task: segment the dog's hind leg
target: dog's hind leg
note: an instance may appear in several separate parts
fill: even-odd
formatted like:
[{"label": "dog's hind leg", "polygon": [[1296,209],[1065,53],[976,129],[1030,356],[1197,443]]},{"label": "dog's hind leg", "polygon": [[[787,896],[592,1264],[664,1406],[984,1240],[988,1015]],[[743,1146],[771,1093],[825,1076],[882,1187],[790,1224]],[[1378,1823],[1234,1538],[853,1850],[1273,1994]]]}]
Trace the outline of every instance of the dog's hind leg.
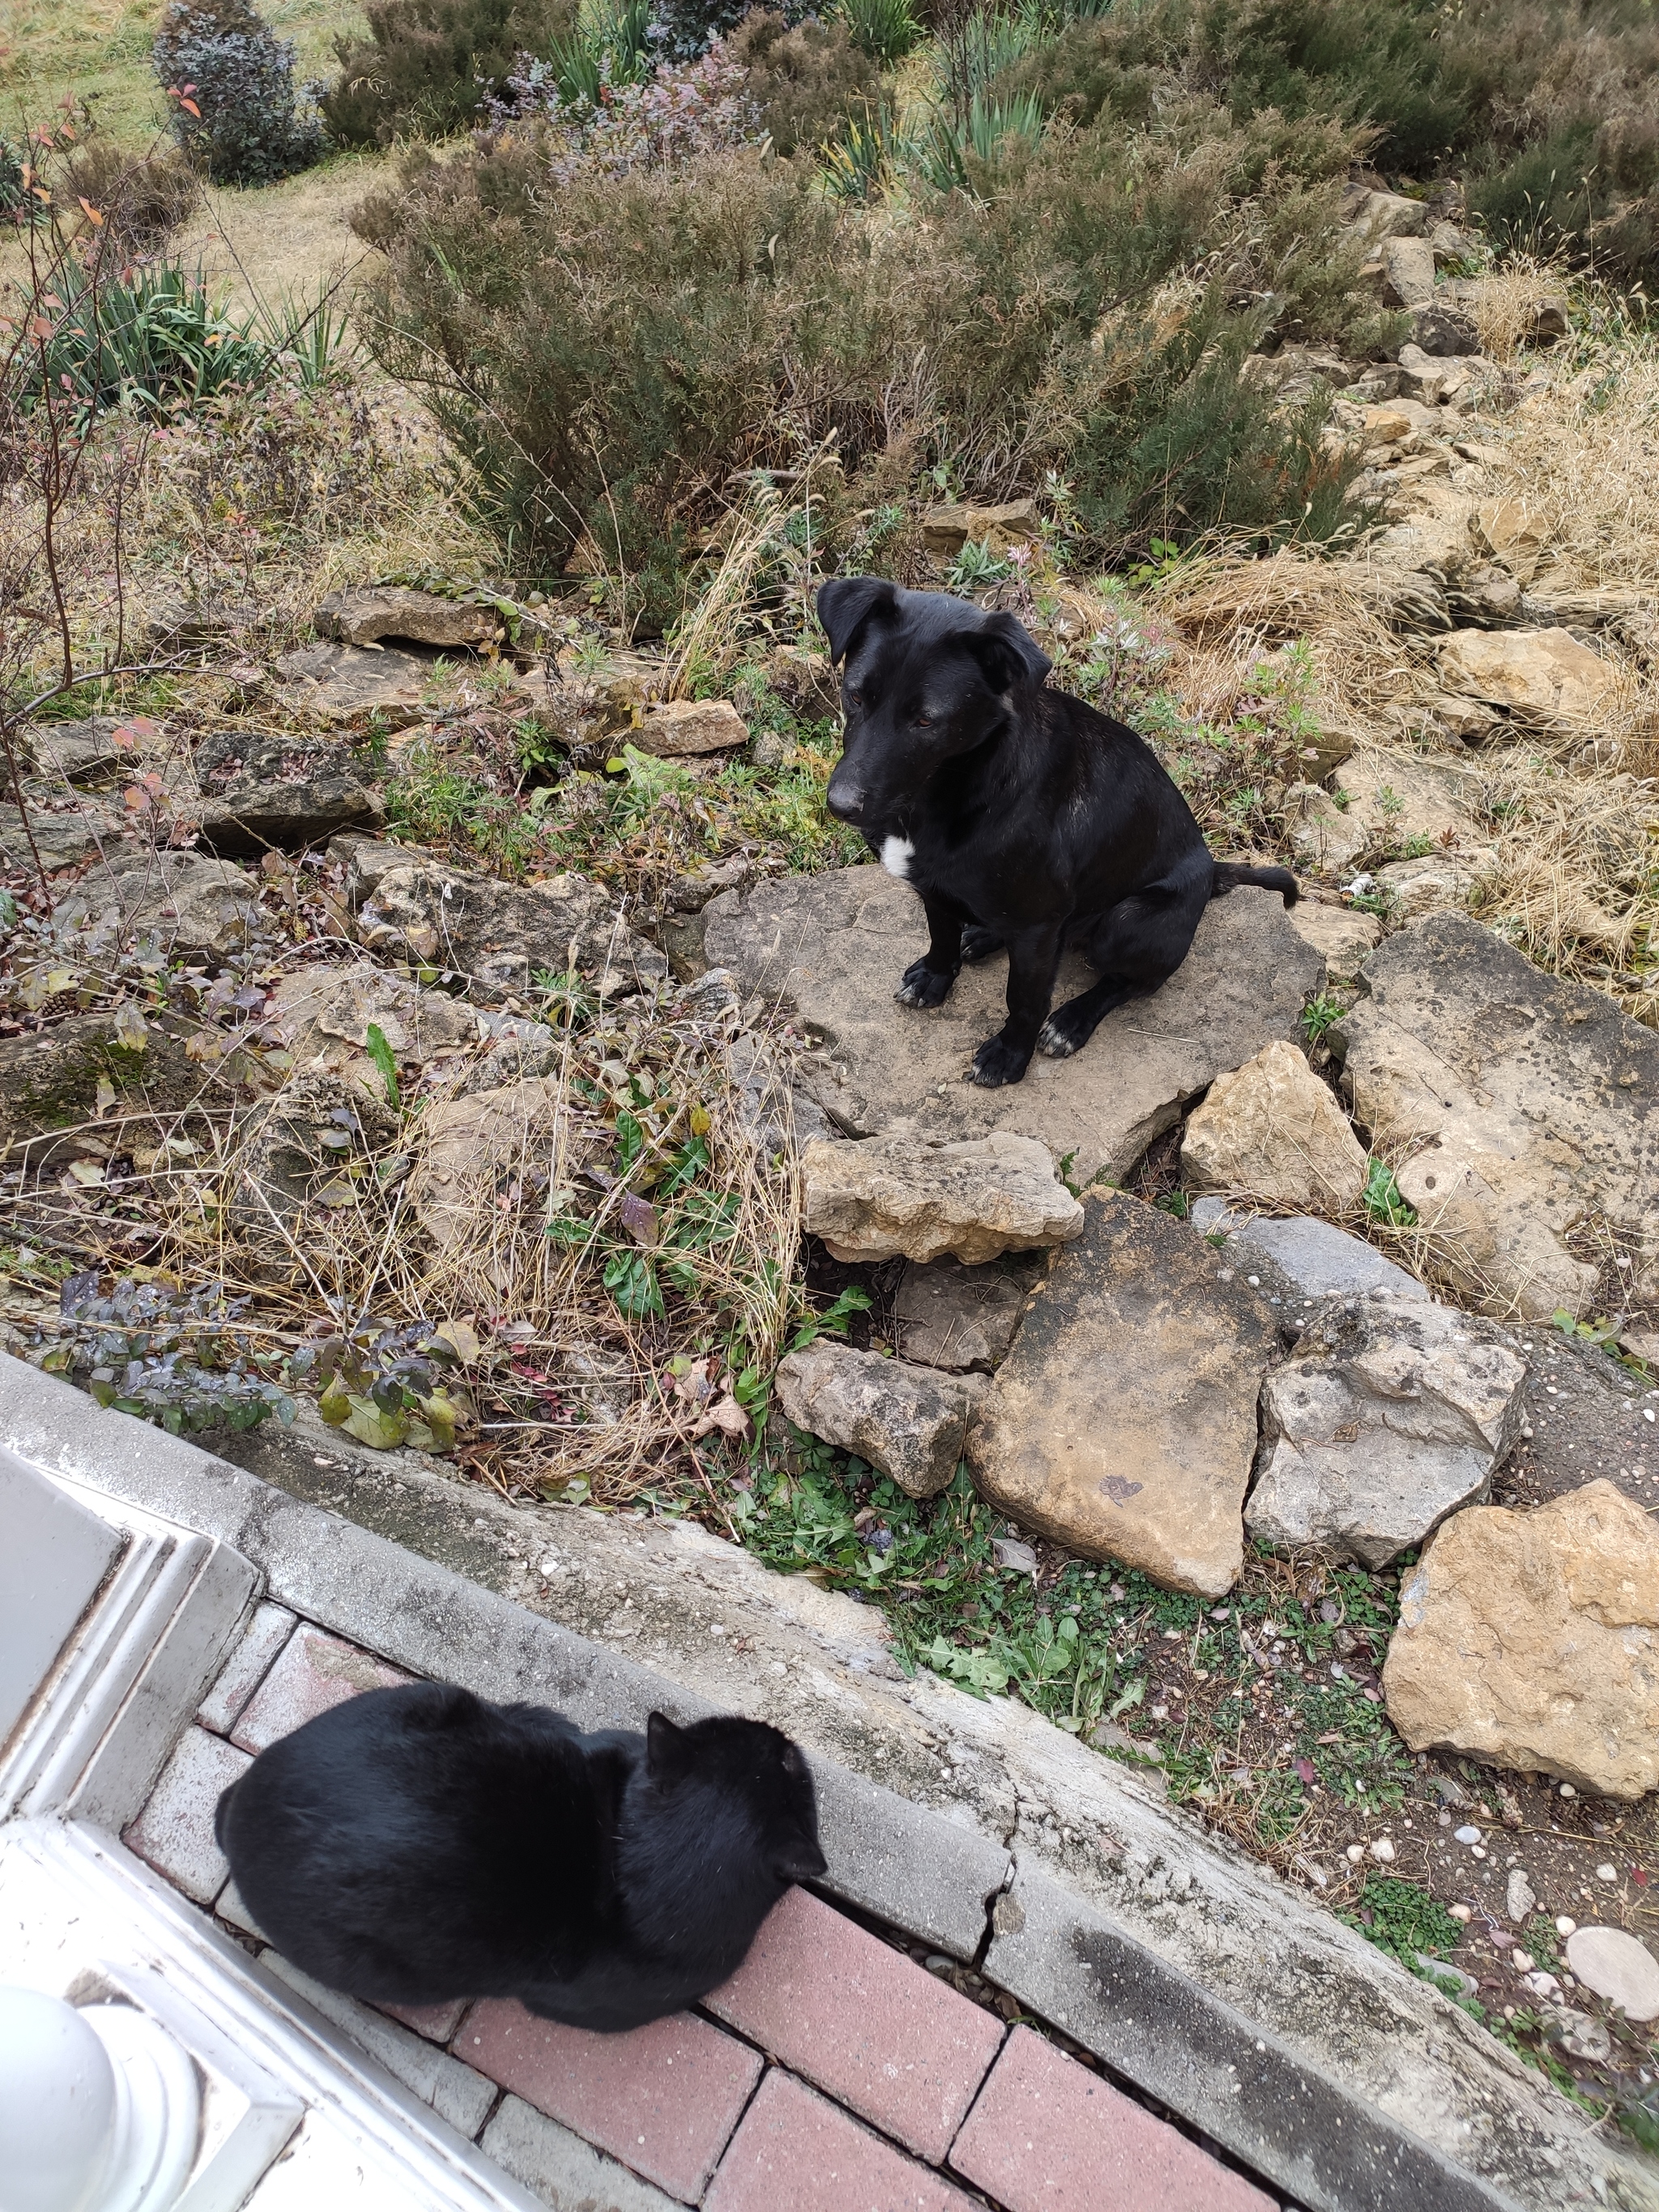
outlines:
[{"label": "dog's hind leg", "polygon": [[1038,1049],[1049,1058],[1068,1057],[1085,1046],[1104,1016],[1119,1005],[1156,990],[1177,969],[1185,957],[1208,896],[1208,883],[1188,885],[1155,884],[1125,899],[1107,912],[1089,939],[1086,949],[1091,963],[1101,972],[1093,986],[1049,1014],[1038,1039]]},{"label": "dog's hind leg", "polygon": [[1005,948],[1006,939],[1000,933],[975,923],[969,923],[963,927],[960,947],[960,958],[964,964],[977,964]]}]

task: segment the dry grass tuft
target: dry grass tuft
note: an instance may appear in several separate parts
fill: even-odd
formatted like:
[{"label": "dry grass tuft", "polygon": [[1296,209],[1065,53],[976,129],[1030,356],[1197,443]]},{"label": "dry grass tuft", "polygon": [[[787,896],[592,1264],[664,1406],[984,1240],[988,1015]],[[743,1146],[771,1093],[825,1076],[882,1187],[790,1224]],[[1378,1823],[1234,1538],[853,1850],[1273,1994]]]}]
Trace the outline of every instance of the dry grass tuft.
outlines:
[{"label": "dry grass tuft", "polygon": [[[319,1158],[320,1192],[295,1211],[247,1174],[247,1139],[258,1119],[283,1113],[283,1091],[234,1118],[187,1117],[196,1148],[181,1162],[157,1139],[149,1194],[157,1236],[150,1260],[186,1282],[216,1281],[250,1303],[244,1331],[267,1348],[288,1351],[341,1334],[395,1334],[408,1341],[446,1324],[477,1352],[465,1365],[463,1457],[471,1473],[503,1490],[563,1494],[573,1482],[597,1503],[623,1503],[645,1488],[710,1481],[698,1438],[745,1431],[732,1380],[770,1374],[792,1312],[801,1222],[786,1053],[765,1054],[739,1085],[726,1066],[731,1007],[710,1018],[632,1013],[563,1033],[555,1065],[520,1091],[478,1091],[478,1053],[467,1054],[398,1110],[395,1131],[362,1146],[351,1176]],[[707,1156],[689,1208],[676,1209],[671,1176],[695,1130]],[[655,1313],[618,1302],[641,1263],[650,1262],[661,1296]],[[619,1173],[618,1127],[629,1115],[641,1150]],[[649,1079],[655,1106],[641,1103],[618,1065]],[[380,1080],[364,1064],[361,1087],[371,1097]]]}]

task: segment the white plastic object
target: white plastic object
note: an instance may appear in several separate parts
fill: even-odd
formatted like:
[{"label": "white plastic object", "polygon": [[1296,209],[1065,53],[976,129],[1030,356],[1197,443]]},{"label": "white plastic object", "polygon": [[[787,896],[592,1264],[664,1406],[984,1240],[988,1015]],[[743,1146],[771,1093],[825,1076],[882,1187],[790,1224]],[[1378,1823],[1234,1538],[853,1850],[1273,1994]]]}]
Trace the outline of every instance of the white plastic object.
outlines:
[{"label": "white plastic object", "polygon": [[200,2130],[201,2097],[196,2068],[161,2023],[130,2006],[105,2005],[77,2009],[58,1997],[16,1987],[0,1987],[0,2197],[5,2212],[167,2212],[184,2188],[195,2157]]}]

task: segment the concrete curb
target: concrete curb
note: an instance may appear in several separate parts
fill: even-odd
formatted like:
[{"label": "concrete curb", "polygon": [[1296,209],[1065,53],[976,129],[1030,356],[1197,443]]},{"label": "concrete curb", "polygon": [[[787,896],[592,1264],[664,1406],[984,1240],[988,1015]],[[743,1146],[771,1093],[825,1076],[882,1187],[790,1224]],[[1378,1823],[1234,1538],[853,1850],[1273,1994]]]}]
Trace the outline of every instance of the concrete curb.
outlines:
[{"label": "concrete curb", "polygon": [[775,1577],[739,1550],[689,1525],[507,1504],[403,1455],[368,1455],[321,1428],[231,1439],[264,1479],[112,1413],[17,1361],[0,1358],[0,1437],[25,1455],[233,1544],[265,1573],[271,1595],[403,1665],[464,1682],[487,1696],[550,1701],[586,1724],[639,1723],[654,1704],[684,1717],[714,1708],[746,1711],[787,1728],[813,1752],[833,1893],[966,1959],[991,1938],[987,1972],[1307,2206],[1349,2212],[1613,2205],[1622,2212],[1659,2212],[1659,2166],[1588,2130],[1584,2115],[1449,2003],[1274,1877],[1159,1804],[1129,1776],[1016,1704],[975,1700],[928,1675],[904,1679],[874,1612],[798,1577]]}]

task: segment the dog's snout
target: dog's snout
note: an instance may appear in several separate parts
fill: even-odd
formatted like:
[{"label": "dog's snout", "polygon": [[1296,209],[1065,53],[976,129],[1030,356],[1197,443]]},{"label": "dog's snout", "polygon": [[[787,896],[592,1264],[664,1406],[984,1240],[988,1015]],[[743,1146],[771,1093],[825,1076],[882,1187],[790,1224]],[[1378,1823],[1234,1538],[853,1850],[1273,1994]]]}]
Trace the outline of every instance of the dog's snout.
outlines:
[{"label": "dog's snout", "polygon": [[856,782],[836,775],[831,778],[826,794],[826,805],[830,813],[842,821],[856,825],[861,817],[868,799],[867,789]]}]

